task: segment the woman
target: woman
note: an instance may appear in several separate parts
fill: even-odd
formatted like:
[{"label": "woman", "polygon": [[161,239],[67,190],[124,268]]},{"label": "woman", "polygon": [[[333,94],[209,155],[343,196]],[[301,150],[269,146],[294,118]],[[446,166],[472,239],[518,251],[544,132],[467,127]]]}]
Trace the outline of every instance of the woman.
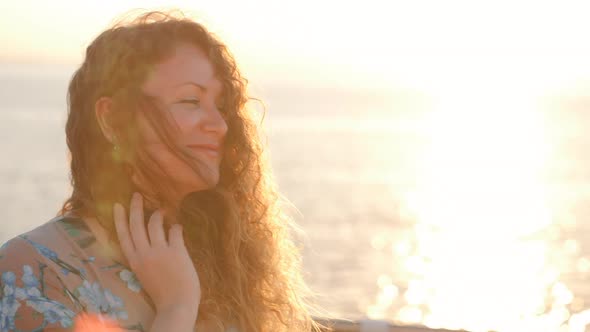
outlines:
[{"label": "woman", "polygon": [[150,11],[130,22],[117,24],[99,35],[87,49],[84,61],[71,80],[68,93],[69,110],[66,128],[67,141],[71,157],[71,180],[73,191],[56,218],[5,243],[0,251],[0,270],[2,274],[2,303],[0,330],[69,330],[85,315],[94,314],[124,330],[155,331],[244,331],[307,331],[319,329],[309,314],[308,291],[301,276],[299,253],[289,236],[293,223],[279,209],[279,198],[266,163],[253,118],[246,108],[246,82],[226,46],[200,24],[181,16]]}]

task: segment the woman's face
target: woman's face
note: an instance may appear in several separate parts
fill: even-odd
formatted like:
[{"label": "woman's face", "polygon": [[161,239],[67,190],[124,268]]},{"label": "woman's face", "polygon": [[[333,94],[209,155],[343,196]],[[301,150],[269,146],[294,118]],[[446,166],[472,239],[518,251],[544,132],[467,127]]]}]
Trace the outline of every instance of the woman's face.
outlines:
[{"label": "woman's face", "polygon": [[203,179],[188,166],[173,154],[150,126],[141,111],[138,114],[138,124],[148,152],[164,169],[172,178],[175,187],[181,195],[196,191],[208,189],[213,184],[217,184],[219,177],[219,168],[222,157],[223,142],[228,129],[227,125],[219,110],[222,102],[222,84],[215,76],[214,68],[202,50],[190,44],[180,44],[173,55],[155,66],[142,87],[144,93],[159,98],[178,126],[177,139],[181,146],[187,148],[189,152],[206,166],[201,172],[207,179]]}]

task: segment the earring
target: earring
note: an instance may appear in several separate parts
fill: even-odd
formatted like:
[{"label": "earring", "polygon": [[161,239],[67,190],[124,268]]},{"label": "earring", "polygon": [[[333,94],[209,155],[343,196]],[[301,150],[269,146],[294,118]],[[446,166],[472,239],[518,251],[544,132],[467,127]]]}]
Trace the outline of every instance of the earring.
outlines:
[{"label": "earring", "polygon": [[113,150],[115,151],[119,151],[119,148],[117,144],[117,139],[116,135],[114,135],[111,137],[111,141],[113,144]]},{"label": "earring", "polygon": [[113,135],[111,138],[111,143],[112,141],[113,147],[111,153],[111,155],[114,161],[116,162],[120,162],[122,159],[122,153],[121,153],[119,145],[117,144],[117,140],[116,136]]}]

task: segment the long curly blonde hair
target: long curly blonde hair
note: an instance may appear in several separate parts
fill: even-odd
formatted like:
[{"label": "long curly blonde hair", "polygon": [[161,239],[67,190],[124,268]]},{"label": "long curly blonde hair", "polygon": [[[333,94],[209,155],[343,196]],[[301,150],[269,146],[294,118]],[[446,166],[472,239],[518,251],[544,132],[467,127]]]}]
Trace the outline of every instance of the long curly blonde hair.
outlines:
[{"label": "long curly blonde hair", "polygon": [[[184,225],[185,241],[201,280],[202,298],[198,320],[212,321],[221,331],[230,320],[242,331],[319,331],[321,326],[313,320],[312,311],[319,308],[312,302],[312,294],[302,278],[300,249],[292,237],[297,226],[283,209],[283,200],[276,187],[260,137],[260,128],[247,104],[250,99],[246,90],[248,81],[242,76],[234,59],[225,45],[202,25],[178,11],[152,11],[117,23],[102,33],[87,47],[84,62],[72,77],[68,91],[68,117],[66,127],[67,144],[71,155],[71,182],[73,190],[59,213],[95,217],[113,240],[117,239],[112,216],[112,206],[115,201],[127,206],[132,193],[140,190],[145,197],[147,210],[171,204],[173,188],[169,177],[143,149],[134,116],[141,110],[160,137],[178,157],[200,174],[203,170],[200,164],[180,149],[172,138],[173,127],[155,98],[142,93],[140,88],[153,66],[169,57],[178,43],[188,43],[204,50],[223,86],[224,105],[220,110],[228,126],[219,181],[212,189],[186,196],[180,206],[177,221]],[[94,105],[104,95],[113,99],[114,111],[110,122],[118,138],[118,149],[114,152],[112,143],[104,137],[95,116]],[[202,208],[203,200],[224,211],[214,216]],[[134,173],[146,181],[146,187],[139,188],[131,179]]]}]

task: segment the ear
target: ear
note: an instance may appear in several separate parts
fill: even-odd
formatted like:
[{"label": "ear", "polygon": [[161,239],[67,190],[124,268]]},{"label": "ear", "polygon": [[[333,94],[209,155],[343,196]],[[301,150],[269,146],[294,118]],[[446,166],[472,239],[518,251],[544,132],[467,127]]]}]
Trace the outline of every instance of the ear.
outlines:
[{"label": "ear", "polygon": [[102,132],[105,137],[109,142],[114,143],[115,133],[110,123],[110,118],[112,115],[112,99],[109,97],[100,97],[95,104],[95,115],[100,128]]}]

